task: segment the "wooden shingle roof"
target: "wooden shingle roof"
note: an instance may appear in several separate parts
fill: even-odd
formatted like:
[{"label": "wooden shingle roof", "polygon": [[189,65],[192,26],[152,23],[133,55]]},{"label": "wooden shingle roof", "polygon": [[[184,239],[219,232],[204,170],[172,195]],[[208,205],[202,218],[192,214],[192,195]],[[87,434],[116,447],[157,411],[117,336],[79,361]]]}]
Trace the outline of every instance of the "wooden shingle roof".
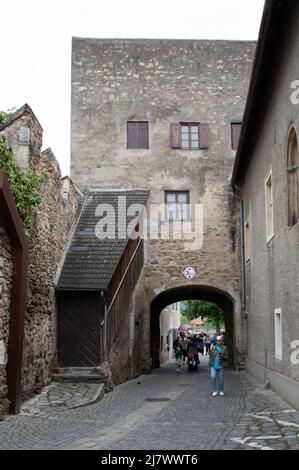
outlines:
[{"label": "wooden shingle roof", "polygon": [[[118,238],[118,230],[120,223],[118,211],[118,205],[119,201],[127,208],[133,204],[139,204],[146,205],[150,191],[142,190],[115,191],[91,191],[87,195],[65,258],[64,262],[57,286],[57,290],[105,290],[107,289],[123,253],[128,242],[128,237],[124,238]],[[99,239],[96,235],[96,226],[101,219],[101,215],[96,215],[96,210],[100,204],[107,204],[114,209],[115,216],[116,236],[112,239]],[[126,213],[126,226],[134,217],[128,217]]]}]

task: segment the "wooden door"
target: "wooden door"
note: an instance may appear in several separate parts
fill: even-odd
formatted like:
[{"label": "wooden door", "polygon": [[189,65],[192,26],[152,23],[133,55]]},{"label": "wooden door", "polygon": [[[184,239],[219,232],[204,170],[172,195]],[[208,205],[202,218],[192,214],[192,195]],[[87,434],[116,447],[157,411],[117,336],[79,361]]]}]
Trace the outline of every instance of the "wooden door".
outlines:
[{"label": "wooden door", "polygon": [[99,293],[91,292],[68,292],[64,291],[59,293],[57,299],[58,305],[57,332],[58,358],[60,367],[92,367],[100,365],[103,360],[103,338],[101,333],[102,311],[100,307],[100,297]]}]

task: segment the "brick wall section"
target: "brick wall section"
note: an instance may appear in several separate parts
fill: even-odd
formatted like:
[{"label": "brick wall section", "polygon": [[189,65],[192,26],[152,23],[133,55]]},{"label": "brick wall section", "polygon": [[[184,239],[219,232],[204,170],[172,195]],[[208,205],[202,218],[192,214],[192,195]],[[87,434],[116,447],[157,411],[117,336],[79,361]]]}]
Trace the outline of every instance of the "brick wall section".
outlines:
[{"label": "brick wall section", "polygon": [[9,402],[7,398],[8,389],[7,388],[7,375],[6,371],[7,353],[9,335],[10,305],[12,281],[12,271],[13,267],[11,247],[7,236],[5,230],[0,221],[0,419],[8,412]]},{"label": "brick wall section", "polygon": [[130,326],[129,323],[130,317],[129,315],[125,318],[116,340],[109,352],[108,364],[111,371],[112,380],[114,385],[120,384],[128,380],[133,378],[135,376],[134,365],[134,357],[130,354],[129,345],[129,330]]},{"label": "brick wall section", "polygon": [[[146,317],[145,312],[147,308],[145,293],[145,286],[141,277],[137,283],[131,302],[130,308],[128,310],[128,314],[123,317],[123,323],[115,342],[109,352],[108,363],[110,368],[113,384],[117,385],[133,378],[139,375],[141,371],[148,372],[148,358],[144,362],[142,355],[144,344],[148,342],[148,338],[144,338],[143,334],[146,329],[143,323]],[[136,330],[136,322],[139,322],[139,335]]]}]

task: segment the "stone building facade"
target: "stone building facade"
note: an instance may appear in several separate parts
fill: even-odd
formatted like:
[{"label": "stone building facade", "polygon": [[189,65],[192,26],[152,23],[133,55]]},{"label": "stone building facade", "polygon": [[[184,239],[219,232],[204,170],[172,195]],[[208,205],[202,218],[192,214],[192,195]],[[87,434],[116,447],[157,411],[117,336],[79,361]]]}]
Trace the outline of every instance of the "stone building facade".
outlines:
[{"label": "stone building facade", "polygon": [[298,168],[299,156],[298,152],[299,120],[298,80],[299,72],[299,2],[288,0],[284,2],[275,2],[267,1],[260,34],[250,91],[245,113],[245,121],[234,170],[233,181],[243,201],[243,218],[245,242],[244,265],[244,300],[246,312],[247,368],[257,379],[271,387],[294,406],[299,407],[299,244],[299,189]]},{"label": "stone building facade", "polygon": [[[80,196],[70,179],[61,179],[60,167],[50,148],[41,153],[42,141],[42,129],[30,107],[26,104],[10,118],[0,129],[0,136],[5,136],[6,142],[12,149],[14,161],[24,170],[31,170],[43,177],[43,182],[39,188],[41,201],[33,210],[33,230],[28,239],[29,253],[29,261],[27,283],[27,304],[26,309],[22,380],[22,398],[26,399],[50,382],[53,366],[56,360],[56,322],[55,283],[57,276],[57,271],[67,245],[69,234],[75,222]],[[12,263],[9,240],[3,231],[0,215],[0,343],[0,416],[6,412],[8,408],[5,368],[7,359],[7,345],[9,333],[9,319],[10,315]]]},{"label": "stone building facade", "polygon": [[9,125],[4,125],[1,129],[1,135],[5,137],[7,146],[14,149],[14,161],[19,165],[20,169],[25,171],[29,168],[34,168],[39,159],[41,151],[43,134],[43,130],[38,120],[29,106],[26,104],[13,114],[9,120]]},{"label": "stone building facade", "polygon": [[[172,293],[169,304],[187,298],[221,298],[227,303],[226,316],[236,366],[243,366],[244,354],[242,331],[243,323],[240,300],[239,244],[237,235],[239,229],[238,200],[233,197],[230,181],[235,155],[231,138],[242,119],[255,46],[254,42],[224,41],[153,40],[111,40],[74,38],[72,56],[71,177],[74,182],[83,192],[88,188],[108,188],[150,189],[150,204],[163,204],[168,194],[182,192],[191,205],[202,204],[204,221],[202,249],[192,250],[181,240],[149,240],[146,244],[146,264],[140,284],[144,297],[144,306],[142,332],[143,369],[150,367],[151,349],[159,350],[159,325],[150,311],[157,296]],[[192,280],[184,279],[181,269],[191,265],[198,274]],[[181,132],[181,139],[175,142],[175,132]],[[189,142],[183,141],[184,131],[189,137]],[[182,293],[181,299],[176,297],[180,289]],[[135,125],[139,129],[137,138]]]}]

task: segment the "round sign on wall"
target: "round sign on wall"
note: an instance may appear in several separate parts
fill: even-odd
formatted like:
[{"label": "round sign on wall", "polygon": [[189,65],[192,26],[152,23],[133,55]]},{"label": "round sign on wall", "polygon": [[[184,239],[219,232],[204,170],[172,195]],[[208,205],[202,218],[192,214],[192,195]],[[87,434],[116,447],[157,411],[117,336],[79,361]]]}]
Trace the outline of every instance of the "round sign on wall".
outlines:
[{"label": "round sign on wall", "polygon": [[193,279],[196,275],[196,272],[194,268],[190,266],[188,266],[183,269],[182,273],[185,278],[189,280]]}]

